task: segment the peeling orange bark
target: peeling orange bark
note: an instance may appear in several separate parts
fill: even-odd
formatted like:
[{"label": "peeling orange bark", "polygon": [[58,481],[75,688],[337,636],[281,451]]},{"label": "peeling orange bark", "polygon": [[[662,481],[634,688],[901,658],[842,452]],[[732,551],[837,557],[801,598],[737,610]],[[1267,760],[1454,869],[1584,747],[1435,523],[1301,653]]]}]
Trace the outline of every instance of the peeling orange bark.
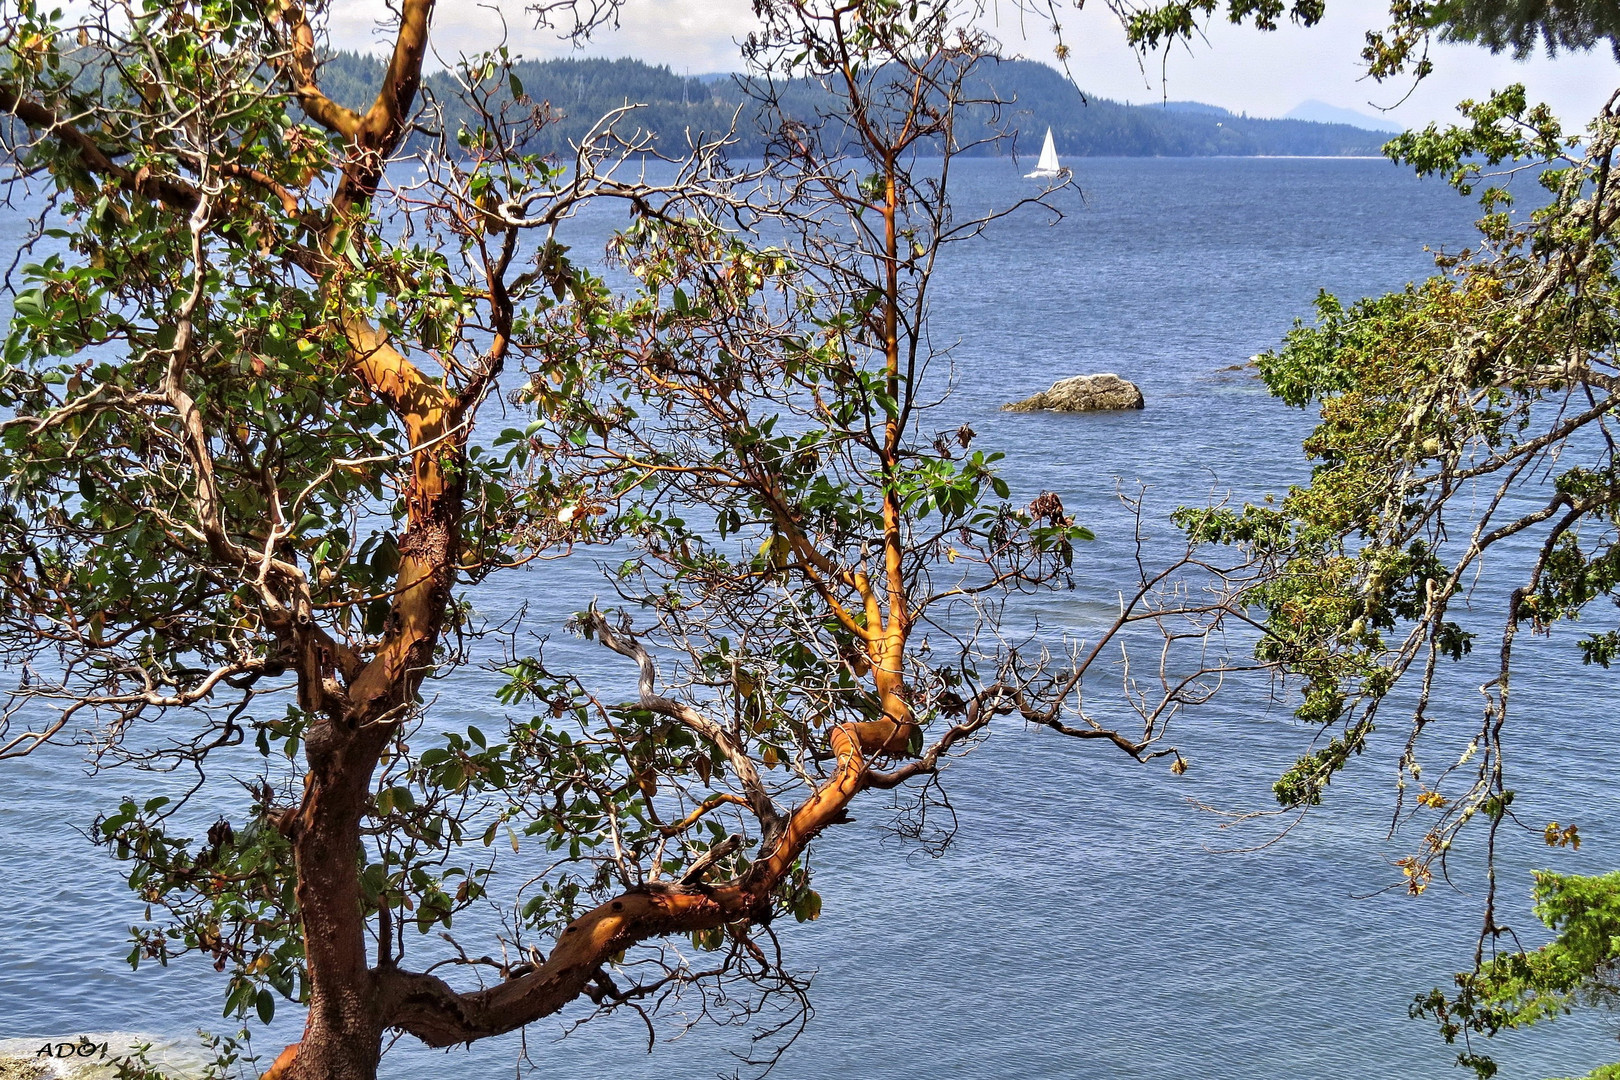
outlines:
[{"label": "peeling orange bark", "polygon": [[261,1080],[286,1080],[298,1053],[299,1044],[295,1043],[284,1048],[271,1065],[261,1076]]},{"label": "peeling orange bark", "polygon": [[604,963],[626,947],[658,936],[709,929],[742,919],[767,919],[773,892],[791,870],[809,842],[826,827],[842,819],[851,800],[867,785],[868,765],[857,725],[841,725],[830,732],[829,745],[837,758],[832,777],[792,812],[769,852],[762,852],[741,879],[717,886],[654,885],[626,892],[578,918],[566,928],[546,962],[534,971],[487,990],[460,994],[434,976],[394,970],[379,972],[388,1026],[406,1031],[431,1046],[446,1047],[510,1031],[554,1013],[579,996]]},{"label": "peeling orange bark", "polygon": [[403,703],[419,684],[442,626],[452,570],[457,561],[456,536],[460,513],[460,488],[446,482],[445,461],[458,459],[464,447],[464,434],[452,420],[453,402],[443,387],[427,378],[367,322],[352,316],[344,328],[355,354],[354,370],[370,390],[389,404],[405,426],[411,450],[411,475],[406,494],[407,530],[399,542],[401,561],[390,623],[381,646],[349,688],[349,709],[359,723],[369,722]]},{"label": "peeling orange bark", "polygon": [[332,701],[300,679],[306,692],[322,697],[325,716],[311,727],[305,742],[310,771],[293,841],[298,870],[297,893],[303,924],[312,998],[304,1038],[286,1066],[286,1080],[369,1080],[375,1073],[385,1021],[376,972],[369,969],[358,874],[360,828],[378,758],[428,672],[444,626],[456,564],[462,499],[459,483],[448,478],[446,465],[458,461],[465,447],[447,394],[360,318],[350,318],[344,328],[355,354],[354,371],[372,392],[387,403],[404,424],[412,453],[405,494],[407,531],[400,539],[401,560],[389,621],[379,646],[348,686],[344,700]]},{"label": "peeling orange bark", "polygon": [[[904,681],[904,655],[911,619],[903,568],[904,546],[898,475],[903,422],[898,410],[901,397],[899,317],[898,198],[895,161],[891,155],[883,160],[884,184],[884,259],[883,342],[887,393],[895,411],[886,418],[881,456],[884,484],[882,509],[884,578],[886,609],[870,645],[873,677],[884,719],[860,725],[867,752],[896,756],[906,755],[920,729],[915,724]],[[875,599],[867,601],[869,610],[878,609]]]},{"label": "peeling orange bark", "polygon": [[[350,370],[398,418],[406,433],[410,457],[405,487],[406,531],[398,540],[401,556],[389,617],[376,650],[340,689],[310,650],[300,671],[300,699],[313,716],[304,744],[309,771],[303,800],[291,828],[311,999],[304,1034],[270,1069],[271,1080],[374,1080],[385,1022],[377,972],[370,969],[359,882],[360,828],[379,756],[425,679],[444,628],[459,550],[462,493],[455,469],[466,444],[453,401],[443,384],[426,376],[360,314],[343,315],[340,326],[351,353]],[[434,0],[405,0],[387,76],[373,104],[362,117],[327,101],[314,85],[314,67],[301,8],[292,0],[281,7],[293,39],[291,64],[297,93],[311,115],[350,142],[342,180],[327,210],[324,251],[334,282],[345,272],[336,252],[339,238],[361,223],[366,201],[374,194],[387,158],[397,148],[418,90]]]}]

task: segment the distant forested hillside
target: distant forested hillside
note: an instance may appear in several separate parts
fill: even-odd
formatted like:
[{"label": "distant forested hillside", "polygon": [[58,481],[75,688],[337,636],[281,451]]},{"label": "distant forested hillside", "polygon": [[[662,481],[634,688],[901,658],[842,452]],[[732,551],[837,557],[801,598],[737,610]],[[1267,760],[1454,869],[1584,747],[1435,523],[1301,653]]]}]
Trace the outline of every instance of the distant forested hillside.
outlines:
[{"label": "distant forested hillside", "polygon": [[[1016,60],[985,67],[976,96],[994,95],[1012,103],[1001,110],[999,127],[1018,131],[1017,153],[1034,156],[1047,126],[1051,126],[1061,156],[1235,156],[1280,155],[1336,156],[1377,154],[1386,136],[1348,125],[1240,117],[1213,107],[1127,105],[1095,97],[1085,98],[1059,73],[1038,62]],[[677,153],[690,132],[713,134],[730,129],[737,117],[736,157],[758,156],[766,139],[753,121],[758,109],[734,78],[686,78],[636,60],[560,59],[522,62],[514,70],[528,97],[549,103],[562,117],[544,130],[534,150],[564,156],[602,114],[627,102],[643,105],[631,122],[657,135],[661,149]],[[356,108],[368,104],[382,76],[382,62],[373,57],[341,52],[327,59],[321,81],[326,93]],[[813,85],[790,86],[785,94],[790,111],[812,116],[824,97]],[[971,116],[959,139],[964,142],[990,133],[993,118],[986,107]],[[440,72],[426,81],[442,102],[451,100],[449,76]]]}]

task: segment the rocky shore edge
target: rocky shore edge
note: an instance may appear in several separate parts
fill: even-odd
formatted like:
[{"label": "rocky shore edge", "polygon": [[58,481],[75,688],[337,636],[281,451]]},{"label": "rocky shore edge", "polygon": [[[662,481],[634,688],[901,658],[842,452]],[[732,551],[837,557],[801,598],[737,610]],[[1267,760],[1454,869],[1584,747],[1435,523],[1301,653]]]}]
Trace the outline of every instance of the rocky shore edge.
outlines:
[{"label": "rocky shore edge", "polygon": [[206,1074],[207,1056],[201,1040],[179,1040],[132,1032],[98,1032],[59,1036],[46,1036],[0,1039],[0,1080],[113,1080],[118,1074],[118,1063],[134,1058],[145,1047],[145,1063],[170,1080],[193,1080]]}]

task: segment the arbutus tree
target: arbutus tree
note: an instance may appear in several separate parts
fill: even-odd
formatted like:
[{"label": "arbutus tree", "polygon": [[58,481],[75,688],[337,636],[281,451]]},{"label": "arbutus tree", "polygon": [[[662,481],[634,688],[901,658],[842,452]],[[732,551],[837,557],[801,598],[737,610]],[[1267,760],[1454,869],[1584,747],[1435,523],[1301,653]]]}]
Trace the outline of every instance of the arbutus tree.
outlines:
[{"label": "arbutus tree", "polygon": [[[307,1032],[289,1076],[370,1076],[401,995],[389,921],[409,909],[425,929],[481,895],[478,875],[444,863],[460,829],[443,796],[396,809],[373,786],[415,717],[425,677],[457,668],[468,613],[454,590],[580,530],[538,530],[505,475],[524,460],[521,443],[481,456],[471,434],[527,321],[573,284],[551,231],[584,200],[607,192],[655,214],[713,162],[701,149],[666,190],[616,180],[615,165],[643,147],[605,135],[565,169],[523,152],[526,135],[548,119],[489,55],[462,65],[458,79],[476,127],[439,132],[418,94],[433,4],[414,0],[399,10],[385,83],[360,112],[320,93],[317,31],[301,5],[171,4],[99,6],[77,22],[23,3],[6,15],[0,96],[19,184],[40,181],[47,255],[24,270],[3,372],[2,648],[19,682],[7,705],[6,756],[68,734],[88,739],[98,762],[195,769],[199,785],[223,752],[247,739],[298,761],[295,774],[255,776],[251,825],[236,832],[223,819],[203,845],[164,827],[179,805],[160,797],[131,803],[97,821],[98,837],[134,863],[130,883],[173,922],[141,933],[134,960],[201,950],[232,971],[227,1009],[271,1015],[277,993],[309,1003]],[[412,130],[426,147],[406,181],[396,158]],[[383,837],[365,856],[362,831]]]},{"label": "arbutus tree", "polygon": [[[188,795],[133,798],[94,824],[161,921],[136,927],[135,962],[204,953],[227,975],[226,1012],[271,1017],[279,996],[308,1006],[304,1033],[267,1075],[338,1080],[374,1077],[387,1030],[442,1048],[518,1029],[575,1003],[652,1011],[681,990],[748,1012],[802,995],[769,938],[774,914],[817,915],[808,846],[866,790],[911,791],[910,831],[924,837],[942,765],[1006,714],[1184,768],[1165,732],[1177,710],[1210,694],[1228,667],[1209,647],[1233,612],[1230,574],[1187,555],[1125,587],[1117,619],[1053,659],[1002,613],[1009,595],[1068,581],[1084,534],[1053,494],[1018,507],[970,430],[932,431],[928,289],[940,252],[992,220],[956,220],[948,192],[958,110],[975,106],[968,76],[994,56],[972,3],[762,5],[753,85],[778,141],[761,184],[750,189],[702,144],[660,184],[620,178],[646,145],[611,116],[571,163],[544,162],[524,149],[549,108],[527,100],[496,52],[458,65],[460,131],[420,93],[433,3],[409,0],[398,9],[384,84],[361,111],[321,93],[319,15],[289,0],[264,6],[172,0],[68,18],[22,3],[4,19],[0,98],[16,178],[46,199],[0,370],[0,649],[14,674],[0,757],[82,740],[96,764],[190,771]],[[428,683],[464,679],[480,631],[467,589],[543,554],[612,539],[627,558],[617,579],[633,614],[586,608],[576,627],[634,665],[640,693],[627,703],[512,646],[498,708],[539,700],[542,715],[431,738]],[[619,297],[567,259],[556,230],[583,201],[611,196],[631,208],[635,223],[616,251],[641,286]],[[1126,672],[1128,725],[1082,707],[1086,677],[1143,628],[1164,639],[1140,682]],[[482,956],[431,934],[483,900],[509,905],[505,928]],[[495,853],[504,827],[558,853],[550,869],[507,886]],[[474,437],[510,370],[536,423]],[[805,78],[824,84],[834,105],[812,116],[785,115],[775,88]],[[225,811],[203,837],[182,836],[201,807]],[[733,1007],[735,979],[763,994]]]},{"label": "arbutus tree", "polygon": [[[562,805],[591,823],[587,843],[574,847],[528,906],[566,922],[563,942],[636,977],[628,990],[602,979],[599,1004],[646,1003],[685,983],[741,974],[790,999],[801,991],[781,966],[769,927],[776,911],[814,919],[822,903],[811,887],[809,844],[867,792],[896,792],[900,833],[937,847],[951,838],[940,774],[950,759],[985,736],[994,717],[1008,715],[1184,771],[1166,729],[1183,707],[1205,700],[1231,668],[1214,644],[1235,612],[1238,568],[1213,567],[1188,552],[1129,584],[1115,620],[1055,660],[1007,605],[1018,592],[1072,584],[1077,544],[1089,538],[1051,492],[1019,506],[969,426],[931,427],[948,375],[929,338],[929,291],[941,257],[1012,211],[1051,204],[1052,190],[981,217],[958,217],[948,189],[956,158],[979,147],[958,141],[955,121],[967,110],[1005,105],[977,95],[996,45],[979,31],[973,4],[761,5],[762,28],[750,39],[751,91],[775,137],[748,235],[715,228],[713,213],[682,221],[642,219],[612,244],[613,263],[637,285],[618,295],[599,281],[591,298],[551,310],[533,349],[533,378],[519,396],[540,414],[530,438],[547,471],[581,485],[558,519],[605,515],[623,547],[613,578],[621,606],[580,610],[573,628],[629,662],[638,696],[617,707],[537,657],[513,657],[507,696],[548,705],[532,729],[553,756],[595,771]],[[1085,681],[1144,625],[1158,648],[1140,684],[1126,671],[1127,724],[1106,722],[1081,702]],[[718,958],[705,964],[668,949],[624,947],[678,932]],[[818,88],[817,111],[793,113],[785,87]]]}]

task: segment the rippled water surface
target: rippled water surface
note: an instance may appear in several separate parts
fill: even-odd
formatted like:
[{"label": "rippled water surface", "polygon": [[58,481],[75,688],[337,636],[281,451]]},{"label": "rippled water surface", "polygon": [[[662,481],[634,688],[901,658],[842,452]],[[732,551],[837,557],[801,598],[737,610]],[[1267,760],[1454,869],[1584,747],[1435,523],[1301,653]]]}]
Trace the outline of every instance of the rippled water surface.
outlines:
[{"label": "rippled water surface", "polygon": [[[781,932],[792,965],[814,972],[815,1019],[778,1068],[782,1078],[1096,1078],[1102,1080],[1461,1077],[1430,1026],[1406,1019],[1407,1002],[1467,963],[1477,922],[1478,866],[1460,866],[1456,892],[1437,886],[1419,899],[1384,891],[1411,839],[1385,840],[1392,773],[1373,760],[1326,811],[1262,852],[1222,852],[1268,838],[1264,829],[1234,837],[1188,799],[1219,807],[1264,808],[1272,781],[1306,742],[1286,711],[1243,687],[1182,722],[1178,739],[1194,765],[1186,776],[1007,723],[948,777],[961,828],[956,845],[935,860],[887,836],[882,796],[870,794],[818,851],[823,918]],[[1250,497],[1304,478],[1298,444],[1312,417],[1274,403],[1248,373],[1227,369],[1276,342],[1322,287],[1349,298],[1399,287],[1429,270],[1424,245],[1458,247],[1470,238],[1471,204],[1379,160],[1085,160],[1078,173],[1085,193],[1056,224],[1037,213],[1002,223],[985,241],[955,249],[936,300],[936,336],[955,345],[948,422],[971,422],[983,444],[1008,451],[1007,475],[1022,493],[1051,488],[1099,537],[1078,556],[1079,588],[1040,598],[1031,610],[1053,634],[1084,630],[1129,570],[1131,526],[1115,500],[1116,483],[1147,485],[1155,511],[1232,490]],[[123,774],[88,778],[72,754],[55,751],[0,769],[0,1038],[134,1029],[172,1037],[218,1021],[220,979],[205,963],[129,972],[125,928],[143,914],[110,864],[74,831],[137,782]],[[1512,924],[1537,941],[1526,897],[1529,865],[1595,872],[1620,863],[1605,784],[1617,759],[1603,682],[1568,662],[1557,641],[1534,646],[1511,756],[1526,822],[1577,821],[1587,842],[1579,854],[1550,853],[1532,836],[1514,840],[1503,861]],[[730,1071],[747,1032],[702,1027],[648,1051],[646,1029],[633,1017],[614,1017],[557,1041],[573,1012],[529,1029],[528,1051],[546,1077],[699,1077]],[[1507,1077],[1575,1076],[1620,1055],[1609,1020],[1582,1016],[1495,1046]],[[1149,404],[1142,413],[1096,416],[997,413],[997,406],[1071,374],[1113,370],[1141,384]],[[387,1078],[512,1074],[520,1045],[515,1036],[443,1055],[400,1043],[383,1062]],[[494,613],[533,599],[545,614],[577,609],[598,589],[588,562],[514,576],[477,601]],[[974,160],[958,167],[962,204],[988,205],[1024,190],[1012,163]],[[446,729],[495,714],[491,698],[443,684],[436,719]],[[1439,725],[1470,723],[1478,700],[1459,684]],[[259,1042],[273,1053],[298,1030],[290,1009]],[[575,250],[588,249],[607,226],[605,217],[578,221]],[[606,662],[593,651],[559,642],[562,655],[587,668]]]}]

